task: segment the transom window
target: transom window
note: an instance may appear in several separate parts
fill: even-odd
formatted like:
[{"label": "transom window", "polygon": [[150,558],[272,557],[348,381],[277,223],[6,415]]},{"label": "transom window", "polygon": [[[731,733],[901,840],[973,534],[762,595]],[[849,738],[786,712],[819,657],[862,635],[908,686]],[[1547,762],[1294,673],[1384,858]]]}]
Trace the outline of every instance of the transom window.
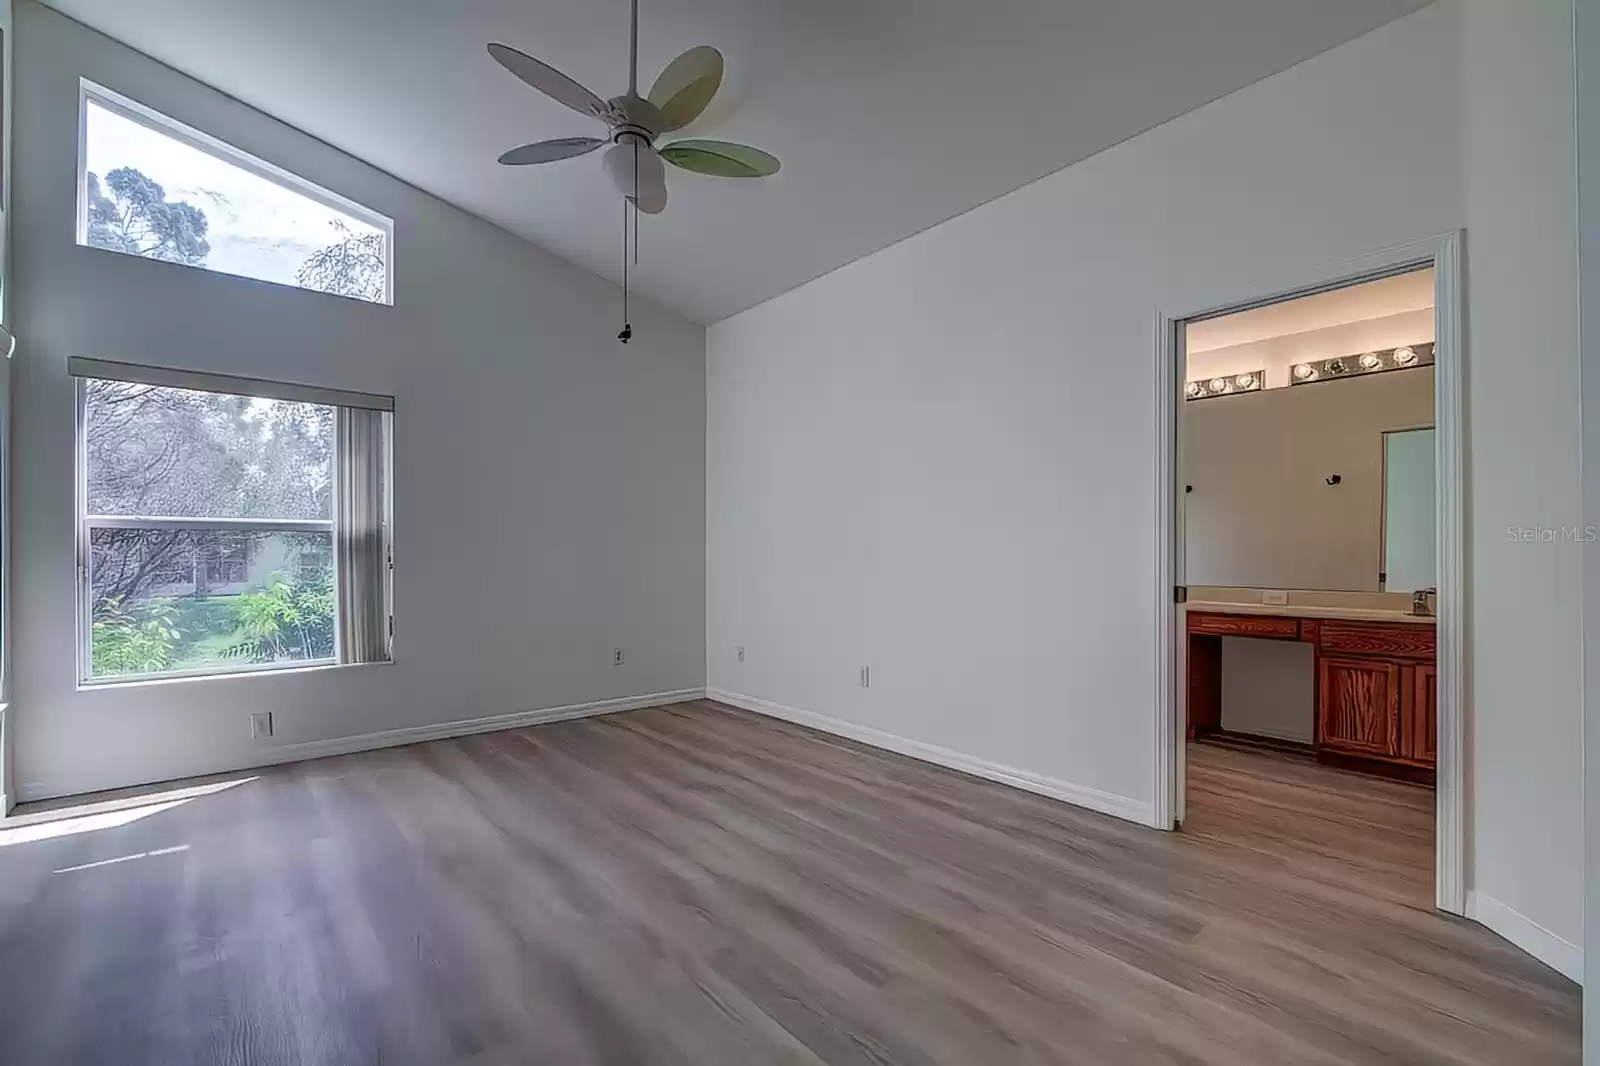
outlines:
[{"label": "transom window", "polygon": [[85,246],[379,303],[392,303],[392,222],[387,218],[99,86],[81,82],[78,242]]},{"label": "transom window", "polygon": [[179,371],[72,360],[79,390],[79,472],[82,641],[80,679],[83,683],[323,664],[382,661],[389,658],[388,410],[385,398],[330,394],[324,404],[318,390],[221,380]]}]

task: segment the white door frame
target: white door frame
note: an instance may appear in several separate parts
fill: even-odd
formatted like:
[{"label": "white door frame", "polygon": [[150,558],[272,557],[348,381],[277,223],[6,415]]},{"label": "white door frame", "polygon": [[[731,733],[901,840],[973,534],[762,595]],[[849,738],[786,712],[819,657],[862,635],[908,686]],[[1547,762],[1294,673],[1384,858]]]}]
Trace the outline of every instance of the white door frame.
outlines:
[{"label": "white door frame", "polygon": [[1436,906],[1458,916],[1465,911],[1465,777],[1464,732],[1466,705],[1464,674],[1465,583],[1464,578],[1463,369],[1465,352],[1461,264],[1463,233],[1456,231],[1338,263],[1277,292],[1241,294],[1241,299],[1224,305],[1157,312],[1155,347],[1155,412],[1158,432],[1155,471],[1157,527],[1157,630],[1154,825],[1170,831],[1183,819],[1184,804],[1185,649],[1174,587],[1186,583],[1179,544],[1182,507],[1177,451],[1184,400],[1184,349],[1180,332],[1186,322],[1253,308],[1429,266],[1435,270],[1436,298],[1435,414],[1436,418],[1438,597],[1437,601],[1438,743],[1436,779]]}]

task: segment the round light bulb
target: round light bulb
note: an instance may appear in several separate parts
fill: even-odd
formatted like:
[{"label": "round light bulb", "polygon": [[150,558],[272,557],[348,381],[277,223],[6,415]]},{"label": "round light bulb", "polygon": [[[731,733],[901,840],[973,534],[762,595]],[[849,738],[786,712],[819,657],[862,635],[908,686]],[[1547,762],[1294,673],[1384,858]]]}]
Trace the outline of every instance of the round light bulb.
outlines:
[{"label": "round light bulb", "polygon": [[1303,363],[1295,365],[1292,372],[1296,379],[1302,381],[1308,381],[1314,379],[1317,372],[1315,368],[1308,364]]},{"label": "round light bulb", "polygon": [[1242,374],[1235,377],[1235,382],[1240,389],[1250,389],[1255,386],[1256,380],[1254,374]]},{"label": "round light bulb", "polygon": [[1336,375],[1344,373],[1347,369],[1343,361],[1338,359],[1330,360],[1326,365],[1328,373]]},{"label": "round light bulb", "polygon": [[1203,384],[1197,381],[1192,381],[1187,383],[1186,388],[1186,392],[1189,397],[1193,398],[1201,396],[1204,392],[1205,388]]},{"label": "round light bulb", "polygon": [[1229,387],[1228,382],[1223,378],[1218,377],[1210,380],[1208,384],[1209,389],[1215,393],[1220,393],[1226,391]]},{"label": "round light bulb", "polygon": [[1409,347],[1401,347],[1394,350],[1392,357],[1394,362],[1398,366],[1409,366],[1416,362],[1417,356],[1413,348]]},{"label": "round light bulb", "polygon": [[1362,368],[1368,370],[1373,370],[1379,368],[1382,362],[1380,358],[1376,353],[1369,352],[1360,356],[1359,363]]}]

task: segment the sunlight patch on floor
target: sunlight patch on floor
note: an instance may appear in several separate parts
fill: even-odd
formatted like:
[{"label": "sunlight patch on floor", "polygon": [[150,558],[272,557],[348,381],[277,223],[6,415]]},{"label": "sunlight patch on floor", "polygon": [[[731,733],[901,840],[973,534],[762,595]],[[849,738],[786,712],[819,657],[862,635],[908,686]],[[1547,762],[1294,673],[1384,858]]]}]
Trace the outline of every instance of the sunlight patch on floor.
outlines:
[{"label": "sunlight patch on floor", "polygon": [[163,790],[121,799],[87,803],[79,806],[61,808],[0,822],[0,848],[124,826],[176,808],[192,801],[258,780],[257,775],[242,778]]}]

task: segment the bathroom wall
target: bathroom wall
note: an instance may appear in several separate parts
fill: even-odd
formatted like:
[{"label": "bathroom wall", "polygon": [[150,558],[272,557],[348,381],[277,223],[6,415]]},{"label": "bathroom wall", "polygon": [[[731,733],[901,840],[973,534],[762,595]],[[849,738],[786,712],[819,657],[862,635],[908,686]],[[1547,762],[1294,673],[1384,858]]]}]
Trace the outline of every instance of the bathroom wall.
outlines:
[{"label": "bathroom wall", "polygon": [[1222,638],[1222,727],[1228,731],[1310,744],[1314,735],[1315,678],[1314,645],[1309,643],[1241,638]]}]

